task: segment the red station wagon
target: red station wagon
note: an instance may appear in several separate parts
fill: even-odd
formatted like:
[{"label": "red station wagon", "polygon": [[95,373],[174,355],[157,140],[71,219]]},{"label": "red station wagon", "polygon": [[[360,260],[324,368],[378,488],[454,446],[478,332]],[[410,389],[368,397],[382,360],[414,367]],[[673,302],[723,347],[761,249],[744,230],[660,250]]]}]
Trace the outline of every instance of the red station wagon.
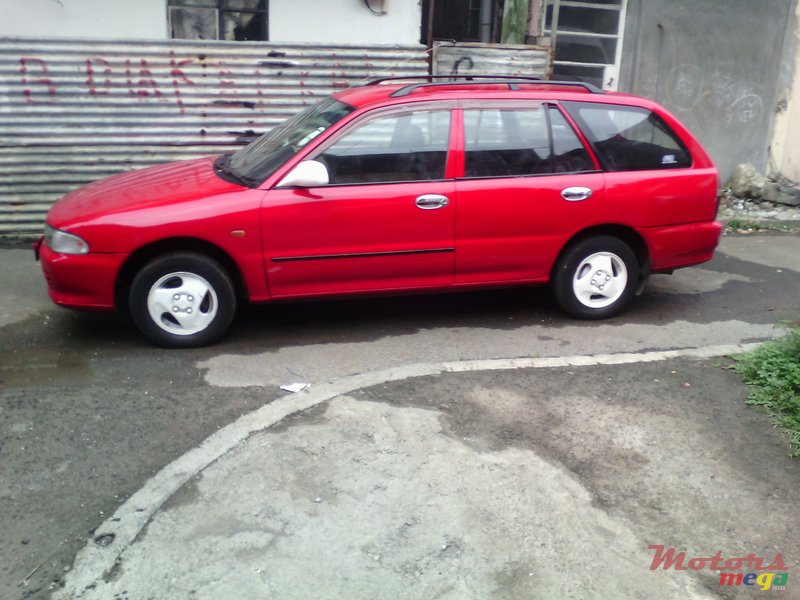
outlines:
[{"label": "red station wagon", "polygon": [[616,315],[642,289],[650,273],[663,273],[710,260],[722,232],[717,213],[717,170],[699,143],[677,119],[653,101],[635,96],[604,92],[588,84],[511,78],[456,80],[427,77],[378,80],[333,94],[234,153],[158,166],[113,176],[67,194],[49,211],[44,237],[36,245],[53,302],[70,308],[128,310],[137,326],[153,343],[174,348],[212,343],[228,329],[239,303],[354,294],[550,283],[559,306],[575,318],[596,319]]}]

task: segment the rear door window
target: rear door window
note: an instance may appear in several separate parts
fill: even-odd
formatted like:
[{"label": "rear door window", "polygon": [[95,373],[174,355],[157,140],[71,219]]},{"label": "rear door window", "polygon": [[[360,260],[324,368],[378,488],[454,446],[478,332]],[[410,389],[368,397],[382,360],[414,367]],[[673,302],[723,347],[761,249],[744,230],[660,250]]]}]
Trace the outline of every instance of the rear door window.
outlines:
[{"label": "rear door window", "polygon": [[464,177],[471,178],[523,176],[594,170],[594,166],[588,153],[567,121],[556,108],[540,105],[522,108],[485,108],[464,110],[465,155]]},{"label": "rear door window", "polygon": [[551,172],[550,156],[551,147],[545,113],[540,106],[532,109],[515,109],[511,110],[489,109],[464,110],[465,144],[465,177],[497,177],[542,174]]},{"label": "rear door window", "polygon": [[681,168],[691,167],[691,156],[677,136],[658,115],[647,109],[635,107],[576,102],[564,102],[564,106],[582,129],[592,144],[604,169],[608,171],[630,171]]}]

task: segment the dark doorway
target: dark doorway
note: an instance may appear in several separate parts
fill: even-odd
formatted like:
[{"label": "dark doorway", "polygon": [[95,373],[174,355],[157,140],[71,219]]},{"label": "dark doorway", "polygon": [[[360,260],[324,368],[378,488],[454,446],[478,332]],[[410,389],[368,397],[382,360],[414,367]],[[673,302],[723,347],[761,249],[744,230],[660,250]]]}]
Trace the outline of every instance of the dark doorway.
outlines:
[{"label": "dark doorway", "polygon": [[474,42],[495,43],[499,42],[504,0],[423,0],[422,7],[422,17],[421,42],[428,45],[434,40],[451,40],[461,42]]}]

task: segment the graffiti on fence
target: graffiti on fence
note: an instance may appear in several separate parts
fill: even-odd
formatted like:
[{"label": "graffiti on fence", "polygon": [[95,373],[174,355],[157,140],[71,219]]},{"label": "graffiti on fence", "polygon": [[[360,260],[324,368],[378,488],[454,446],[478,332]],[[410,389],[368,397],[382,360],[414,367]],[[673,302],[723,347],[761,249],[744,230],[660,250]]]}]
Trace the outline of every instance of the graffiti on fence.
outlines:
[{"label": "graffiti on fence", "polygon": [[[60,98],[81,97],[99,100],[107,98],[132,97],[144,102],[172,103],[179,113],[186,113],[187,92],[202,86],[217,96],[212,105],[235,105],[254,110],[262,108],[267,102],[265,90],[273,86],[276,80],[286,76],[296,81],[299,97],[311,97],[319,94],[320,85],[311,85],[315,69],[347,68],[341,61],[333,64],[305,63],[306,70],[292,73],[288,62],[281,63],[281,71],[264,70],[259,64],[233,67],[224,60],[211,61],[203,53],[194,58],[179,57],[171,50],[167,61],[142,58],[112,58],[100,56],[85,56],[77,67],[82,71],[82,79],[76,84],[73,74],[65,74],[62,69],[55,73],[45,58],[34,56],[20,56],[19,61],[19,88],[26,104],[55,104]],[[324,85],[333,89],[349,87],[352,77],[344,70],[326,72]]]}]

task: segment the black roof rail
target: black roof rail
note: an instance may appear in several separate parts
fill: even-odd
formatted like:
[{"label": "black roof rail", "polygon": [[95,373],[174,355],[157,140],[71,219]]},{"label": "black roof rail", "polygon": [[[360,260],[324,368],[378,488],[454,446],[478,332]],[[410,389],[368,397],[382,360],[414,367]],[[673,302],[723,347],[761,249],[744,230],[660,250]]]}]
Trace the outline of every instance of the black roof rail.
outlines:
[{"label": "black roof rail", "polygon": [[390,97],[402,97],[410,94],[417,89],[425,87],[453,86],[473,83],[478,84],[507,84],[511,90],[519,90],[519,84],[529,85],[534,84],[567,87],[580,87],[593,94],[604,94],[603,90],[592,84],[586,82],[578,81],[545,80],[538,77],[528,76],[454,75],[419,75],[417,76],[403,76],[382,78],[369,81],[366,85],[375,85],[385,82],[394,82],[412,80],[424,80],[424,82],[410,84],[392,93]]},{"label": "black roof rail", "polygon": [[423,80],[430,83],[434,83],[438,80],[448,80],[452,81],[456,80],[471,81],[490,79],[495,80],[501,79],[506,80],[542,81],[541,77],[529,76],[486,75],[474,74],[451,74],[449,75],[419,75],[397,76],[374,79],[369,81],[364,85],[376,85],[385,82],[393,82],[415,80]]}]

